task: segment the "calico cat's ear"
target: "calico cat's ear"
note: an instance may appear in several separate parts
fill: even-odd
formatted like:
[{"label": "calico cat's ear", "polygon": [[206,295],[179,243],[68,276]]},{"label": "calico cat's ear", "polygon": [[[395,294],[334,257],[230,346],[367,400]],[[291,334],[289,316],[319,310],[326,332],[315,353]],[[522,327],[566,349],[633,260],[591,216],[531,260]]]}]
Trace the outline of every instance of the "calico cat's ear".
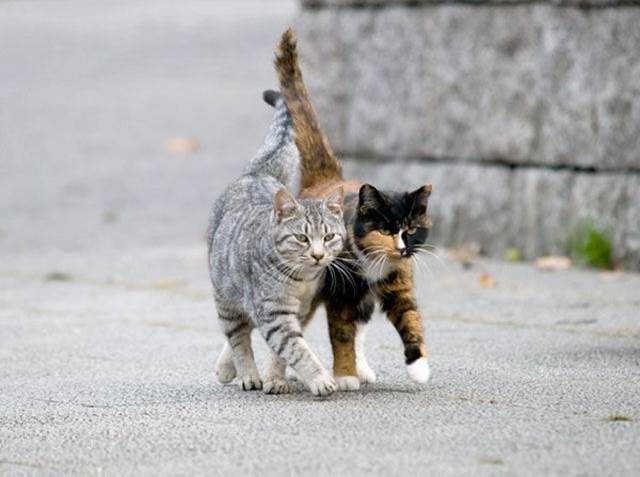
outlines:
[{"label": "calico cat's ear", "polygon": [[279,222],[294,215],[297,209],[297,203],[294,197],[288,192],[286,188],[281,188],[275,195],[273,207],[274,207],[274,211],[277,221]]},{"label": "calico cat's ear", "polygon": [[415,200],[421,201],[425,201],[431,195],[432,189],[432,184],[428,184],[424,185],[411,193]]},{"label": "calico cat's ear", "polygon": [[342,214],[343,210],[344,192],[344,188],[341,186],[336,189],[325,199],[325,203],[330,211],[336,214]]},{"label": "calico cat's ear", "polygon": [[410,193],[414,205],[413,210],[420,215],[422,215],[426,213],[428,199],[432,191],[432,184],[427,184]]},{"label": "calico cat's ear", "polygon": [[365,184],[360,188],[359,195],[359,199],[358,212],[361,214],[365,214],[368,210],[372,209],[376,209],[380,207],[385,204],[385,200],[381,193],[374,187],[369,184]]}]

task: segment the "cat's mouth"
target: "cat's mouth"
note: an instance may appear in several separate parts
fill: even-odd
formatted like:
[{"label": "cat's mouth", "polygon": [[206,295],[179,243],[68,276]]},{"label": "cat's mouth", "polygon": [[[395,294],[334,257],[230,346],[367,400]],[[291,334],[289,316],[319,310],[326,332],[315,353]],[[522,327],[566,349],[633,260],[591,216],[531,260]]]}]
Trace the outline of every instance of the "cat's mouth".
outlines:
[{"label": "cat's mouth", "polygon": [[326,258],[324,258],[319,260],[313,259],[307,261],[307,265],[313,268],[316,268],[325,267],[332,261]]},{"label": "cat's mouth", "polygon": [[414,250],[408,249],[405,249],[401,250],[397,250],[390,254],[389,253],[390,258],[397,261],[401,261],[406,260],[411,258],[415,252]]}]

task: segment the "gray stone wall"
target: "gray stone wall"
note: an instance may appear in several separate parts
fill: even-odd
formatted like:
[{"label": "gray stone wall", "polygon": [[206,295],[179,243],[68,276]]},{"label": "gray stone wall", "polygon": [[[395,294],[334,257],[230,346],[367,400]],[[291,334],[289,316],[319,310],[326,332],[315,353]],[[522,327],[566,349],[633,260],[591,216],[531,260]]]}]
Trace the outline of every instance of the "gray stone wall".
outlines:
[{"label": "gray stone wall", "polygon": [[[528,258],[547,253],[563,253],[569,234],[582,219],[590,218],[612,234],[616,258],[627,267],[640,269],[640,8],[627,2],[575,1],[526,2],[476,1],[472,2],[305,0],[297,24],[307,83],[333,146],[344,157],[358,159],[349,169],[359,175],[372,175],[375,184],[397,187],[431,180],[438,191],[433,198],[434,234],[446,246],[477,240],[490,255],[501,255],[506,247],[520,247]],[[383,163],[371,168],[371,161]]]}]

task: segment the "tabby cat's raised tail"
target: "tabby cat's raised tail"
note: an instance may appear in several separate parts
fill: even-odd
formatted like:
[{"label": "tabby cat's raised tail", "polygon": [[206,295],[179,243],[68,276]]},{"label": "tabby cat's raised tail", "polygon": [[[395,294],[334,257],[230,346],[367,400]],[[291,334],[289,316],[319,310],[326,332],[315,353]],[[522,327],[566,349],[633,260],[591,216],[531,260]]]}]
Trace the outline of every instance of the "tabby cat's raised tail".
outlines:
[{"label": "tabby cat's raised tail", "polygon": [[300,154],[301,178],[301,188],[305,189],[318,184],[342,180],[342,169],[333,152],[331,147],[318,122],[316,112],[309,99],[298,62],[298,57],[295,34],[291,28],[283,33],[276,56],[275,63],[279,79],[280,88],[292,119],[295,136],[295,142]]}]

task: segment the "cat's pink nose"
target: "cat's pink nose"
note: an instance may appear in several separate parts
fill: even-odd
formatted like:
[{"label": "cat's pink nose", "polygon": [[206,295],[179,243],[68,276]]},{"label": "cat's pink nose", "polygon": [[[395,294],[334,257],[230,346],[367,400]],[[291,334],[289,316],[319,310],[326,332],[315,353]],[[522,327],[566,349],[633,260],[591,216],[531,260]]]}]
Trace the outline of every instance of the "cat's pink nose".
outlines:
[{"label": "cat's pink nose", "polygon": [[312,252],[311,254],[312,258],[313,258],[318,262],[324,258],[325,254],[321,252]]}]

